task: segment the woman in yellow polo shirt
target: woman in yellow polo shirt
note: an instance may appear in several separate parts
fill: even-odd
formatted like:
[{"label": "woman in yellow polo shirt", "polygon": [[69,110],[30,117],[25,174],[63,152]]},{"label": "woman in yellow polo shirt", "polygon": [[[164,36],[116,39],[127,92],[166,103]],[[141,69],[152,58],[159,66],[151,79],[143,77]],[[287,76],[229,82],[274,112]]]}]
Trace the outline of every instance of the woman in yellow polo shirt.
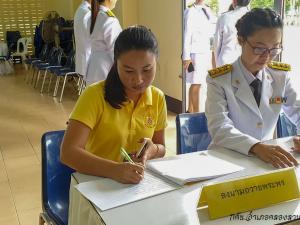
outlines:
[{"label": "woman in yellow polo shirt", "polygon": [[[164,138],[164,130],[167,125],[167,113],[164,95],[158,88],[151,86],[155,76],[158,53],[158,43],[153,33],[145,27],[141,26],[134,26],[126,29],[120,33],[115,43],[114,52],[115,60],[106,80],[94,84],[88,87],[82,94],[77,102],[73,111],[70,117],[61,148],[61,160],[69,166],[82,173],[110,178],[123,183],[138,183],[143,179],[144,167],[146,160],[154,158],[163,157],[165,153]],[[141,142],[143,139],[147,141],[147,147],[141,156],[140,163],[135,164],[124,162],[120,154],[120,148],[123,147],[130,153],[134,155],[141,146]]]}]

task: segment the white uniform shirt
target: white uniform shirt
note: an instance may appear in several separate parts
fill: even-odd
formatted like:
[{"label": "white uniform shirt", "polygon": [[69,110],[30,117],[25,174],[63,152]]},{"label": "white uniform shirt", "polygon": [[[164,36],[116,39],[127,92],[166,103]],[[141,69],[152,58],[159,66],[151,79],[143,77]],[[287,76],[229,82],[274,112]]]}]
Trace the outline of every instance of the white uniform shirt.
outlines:
[{"label": "white uniform shirt", "polygon": [[[108,8],[100,5],[100,10],[97,16],[95,24],[94,29],[91,35],[91,41],[92,51],[90,59],[88,65],[87,80],[87,84],[89,84],[102,80],[106,79],[107,75],[113,64],[114,58],[113,54],[114,48],[114,44],[118,36],[122,29],[117,18],[113,16],[110,16],[107,14]],[[88,23],[88,27],[90,27],[91,19],[89,19]]]},{"label": "white uniform shirt", "polygon": [[[205,5],[194,5],[186,9],[184,13],[184,33],[183,54],[182,56],[183,60],[191,60],[191,53],[210,53],[210,38],[212,35],[211,29],[214,16],[213,15],[209,7]],[[203,11],[202,8],[206,8],[205,9],[210,18],[209,20]]]},{"label": "white uniform shirt", "polygon": [[91,52],[91,44],[89,28],[87,25],[87,22],[91,14],[90,13],[90,5],[87,1],[83,1],[76,11],[74,18],[74,31],[76,48],[75,63],[75,71],[85,77],[87,72],[87,65]]},{"label": "white uniform shirt", "polygon": [[231,64],[240,56],[241,52],[241,48],[238,42],[237,37],[237,31],[235,27],[236,23],[244,14],[248,12],[248,7],[238,7],[232,11],[227,12],[220,16],[217,22],[216,29],[214,37],[214,48],[216,63],[217,67],[227,64]]},{"label": "white uniform shirt", "polygon": [[[212,138],[209,148],[212,148],[220,146],[247,154],[253,145],[261,141],[272,139],[281,108],[287,116],[297,127],[298,134],[300,131],[300,102],[290,81],[289,72],[272,69],[268,67],[262,70],[262,90],[260,106],[258,107],[248,83],[243,75],[242,69],[238,60],[233,63],[233,70],[225,74],[215,78],[207,77],[207,96],[205,112],[207,119],[209,132]],[[274,99],[277,97],[284,98],[283,103],[275,104],[270,102],[270,99]]]}]

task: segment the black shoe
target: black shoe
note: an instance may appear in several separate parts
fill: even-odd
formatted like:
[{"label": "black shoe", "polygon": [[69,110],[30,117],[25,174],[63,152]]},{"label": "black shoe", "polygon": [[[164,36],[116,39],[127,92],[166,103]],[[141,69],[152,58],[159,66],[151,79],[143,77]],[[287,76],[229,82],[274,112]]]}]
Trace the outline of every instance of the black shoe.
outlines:
[{"label": "black shoe", "polygon": [[190,113],[187,109],[186,113]]}]

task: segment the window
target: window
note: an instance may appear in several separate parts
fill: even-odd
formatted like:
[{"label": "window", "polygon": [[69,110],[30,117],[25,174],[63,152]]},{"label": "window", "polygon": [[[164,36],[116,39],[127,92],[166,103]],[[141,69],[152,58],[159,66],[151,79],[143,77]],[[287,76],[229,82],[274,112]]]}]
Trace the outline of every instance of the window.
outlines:
[{"label": "window", "polygon": [[[37,26],[42,19],[45,11],[45,0],[0,0],[0,7],[1,11],[0,16],[0,41],[5,41],[6,37],[6,31],[20,31],[23,38],[24,37],[32,37],[33,40],[36,24]],[[31,51],[31,46],[29,46],[29,51]]]}]

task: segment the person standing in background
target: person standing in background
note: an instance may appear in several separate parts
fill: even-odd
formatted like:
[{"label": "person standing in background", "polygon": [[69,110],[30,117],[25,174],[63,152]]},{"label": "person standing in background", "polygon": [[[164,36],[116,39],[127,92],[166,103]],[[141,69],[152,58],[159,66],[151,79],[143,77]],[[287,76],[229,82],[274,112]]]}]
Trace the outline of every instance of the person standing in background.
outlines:
[{"label": "person standing in background", "polygon": [[212,36],[209,31],[212,25],[212,18],[214,17],[209,7],[204,4],[205,0],[196,0],[195,3],[187,8],[184,14],[184,38],[182,59],[183,61],[183,66],[186,71],[186,82],[191,84],[189,91],[189,95],[188,108],[187,112],[199,112],[199,103],[200,91],[201,85],[205,84],[205,81],[207,72],[211,67],[211,62],[210,37]]},{"label": "person standing in background", "polygon": [[237,39],[237,32],[235,27],[236,23],[243,15],[249,11],[248,6],[251,0],[233,0],[233,4],[234,10],[229,11],[220,16],[217,22],[216,29],[214,37],[214,52],[216,64],[217,67],[227,64],[231,64],[238,58],[241,53],[241,49]]},{"label": "person standing in background", "polygon": [[88,22],[90,28],[91,42],[91,47],[92,51],[88,65],[86,82],[88,86],[89,85],[95,82],[106,79],[107,75],[113,64],[113,60],[114,58],[113,53],[114,45],[115,41],[122,29],[117,18],[115,16],[111,10],[115,7],[117,0],[91,0],[92,5],[91,16]]},{"label": "person standing in background", "polygon": [[90,35],[87,23],[90,16],[91,4],[91,0],[84,0],[80,6],[78,8],[75,13],[74,20],[74,32],[76,49],[75,54],[75,69],[76,73],[82,75],[84,80],[86,80],[87,66],[88,61],[91,53],[91,44]]}]

